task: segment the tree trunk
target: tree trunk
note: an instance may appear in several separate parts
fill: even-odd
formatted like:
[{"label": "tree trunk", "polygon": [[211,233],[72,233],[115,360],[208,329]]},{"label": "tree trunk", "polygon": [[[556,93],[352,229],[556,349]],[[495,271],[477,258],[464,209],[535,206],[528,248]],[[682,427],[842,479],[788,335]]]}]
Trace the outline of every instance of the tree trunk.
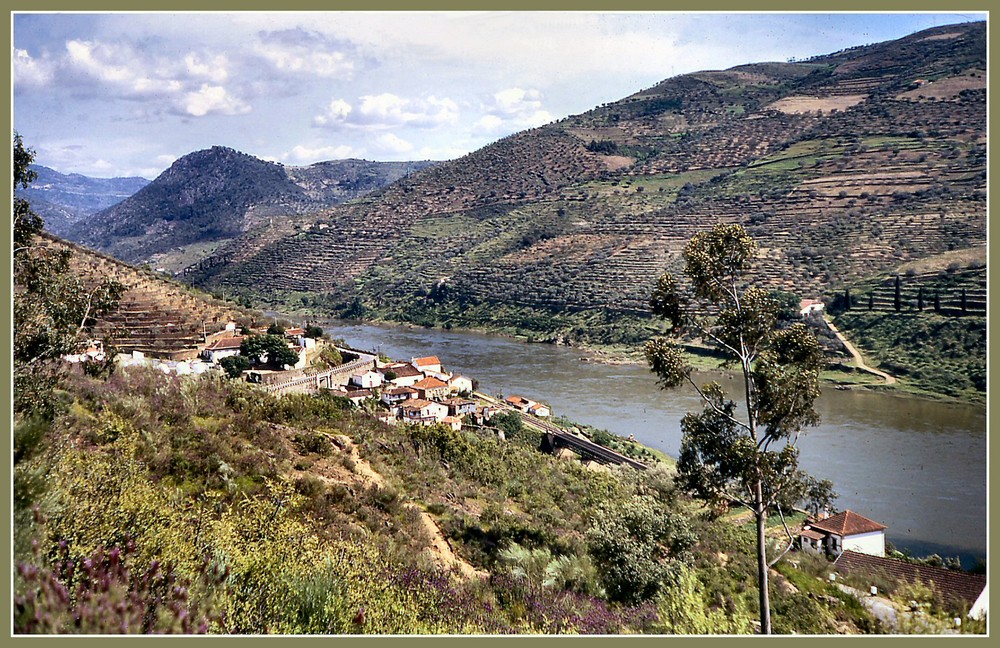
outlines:
[{"label": "tree trunk", "polygon": [[771,634],[771,621],[769,605],[769,572],[767,563],[765,529],[766,515],[766,509],[763,504],[762,482],[758,480],[755,487],[755,516],[757,528],[757,549],[758,579],[761,633],[767,635]]}]

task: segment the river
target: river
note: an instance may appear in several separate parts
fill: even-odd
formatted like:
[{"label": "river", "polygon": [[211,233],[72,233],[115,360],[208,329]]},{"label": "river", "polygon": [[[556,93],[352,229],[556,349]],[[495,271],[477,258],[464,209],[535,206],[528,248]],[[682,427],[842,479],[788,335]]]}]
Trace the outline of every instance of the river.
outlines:
[{"label": "river", "polygon": [[[919,555],[959,556],[965,568],[986,555],[987,489],[986,407],[948,403],[882,393],[830,389],[825,389],[816,404],[822,423],[806,430],[799,440],[800,466],[815,477],[832,481],[839,496],[836,507],[853,511],[887,525],[886,538],[898,548]],[[686,412],[701,409],[694,391],[661,391],[646,366],[582,362],[580,350],[544,344],[527,344],[512,339],[475,333],[332,322],[325,325],[325,331],[358,349],[379,351],[399,361],[426,355],[438,355],[447,370],[480,380],[480,389],[488,394],[519,395],[551,404],[553,413],[624,436],[633,435],[642,443],[677,457],[681,440],[679,421]],[[720,373],[722,383],[738,387],[736,380]]]}]

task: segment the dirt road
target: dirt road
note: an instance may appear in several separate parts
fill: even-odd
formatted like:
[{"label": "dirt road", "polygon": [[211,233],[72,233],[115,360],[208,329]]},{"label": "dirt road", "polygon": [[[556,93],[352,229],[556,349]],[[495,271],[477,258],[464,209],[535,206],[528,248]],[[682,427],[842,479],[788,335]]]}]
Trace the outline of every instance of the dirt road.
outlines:
[{"label": "dirt road", "polygon": [[877,376],[883,379],[886,385],[891,385],[897,383],[897,379],[886,372],[873,368],[865,364],[863,357],[854,345],[850,343],[842,333],[828,319],[824,318],[829,328],[844,345],[852,356],[857,367],[861,370]]}]

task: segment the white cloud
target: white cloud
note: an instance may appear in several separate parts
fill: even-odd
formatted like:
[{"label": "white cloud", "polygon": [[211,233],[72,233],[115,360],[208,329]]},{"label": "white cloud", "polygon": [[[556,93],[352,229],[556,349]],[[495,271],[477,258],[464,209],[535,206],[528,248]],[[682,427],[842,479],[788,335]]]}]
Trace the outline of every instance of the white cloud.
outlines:
[{"label": "white cloud", "polygon": [[482,107],[487,113],[473,124],[474,132],[493,135],[506,134],[523,129],[536,127],[554,121],[555,117],[542,107],[542,94],[539,90],[514,87],[497,91]]},{"label": "white cloud", "polygon": [[325,113],[314,118],[314,124],[321,126],[338,126],[342,125],[365,128],[380,129],[404,126],[419,128],[432,128],[455,123],[459,116],[459,108],[456,102],[448,98],[438,98],[434,96],[423,98],[407,98],[388,93],[361,96],[356,107],[337,99],[331,101]]},{"label": "white cloud", "polygon": [[116,84],[126,84],[137,75],[124,65],[117,64],[116,59],[123,58],[120,52],[110,46],[88,41],[71,40],[66,43],[69,65],[101,82]]},{"label": "white cloud", "polygon": [[15,49],[13,59],[13,66],[15,87],[24,86],[45,86],[53,79],[54,73],[52,64],[46,60],[33,58],[27,50],[21,49]]},{"label": "white cloud", "polygon": [[332,99],[326,110],[323,114],[314,117],[314,124],[320,126],[333,126],[345,123],[352,110],[352,106],[348,103],[340,99]]},{"label": "white cloud", "polygon": [[259,35],[259,42],[256,49],[257,53],[269,62],[279,71],[300,74],[306,74],[326,78],[351,79],[357,67],[349,54],[342,50],[342,46],[317,33],[298,28],[277,32],[266,32]]},{"label": "white cloud", "polygon": [[244,114],[250,112],[250,106],[238,98],[230,95],[223,86],[211,86],[204,83],[198,91],[188,93],[185,98],[184,109],[189,115],[199,117],[215,113],[227,115]]},{"label": "white cloud", "polygon": [[301,145],[297,145],[290,151],[282,154],[279,158],[283,161],[292,163],[298,165],[304,165],[322,161],[358,157],[360,153],[348,145],[330,146],[311,148]]},{"label": "white cloud", "polygon": [[376,139],[376,145],[382,150],[395,155],[407,153],[413,150],[414,146],[409,142],[391,133],[386,133]]},{"label": "white cloud", "polygon": [[208,60],[203,61],[201,56],[195,53],[189,53],[184,58],[185,69],[190,76],[204,78],[216,83],[220,83],[226,80],[229,76],[228,67],[228,61],[226,55],[217,55],[212,57]]}]

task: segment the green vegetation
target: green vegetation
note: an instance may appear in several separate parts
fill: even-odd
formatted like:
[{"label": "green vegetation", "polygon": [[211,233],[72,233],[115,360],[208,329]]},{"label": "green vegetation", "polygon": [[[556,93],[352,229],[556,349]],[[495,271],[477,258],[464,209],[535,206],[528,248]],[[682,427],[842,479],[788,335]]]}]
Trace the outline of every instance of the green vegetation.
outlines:
[{"label": "green vegetation", "polygon": [[836,325],[878,367],[900,379],[900,387],[921,394],[943,396],[984,403],[986,394],[986,272],[983,261],[966,255],[944,255],[941,260],[949,265],[937,271],[923,263],[924,271],[919,273],[911,268],[903,274],[888,278],[882,277],[853,285],[844,293],[850,295],[850,309],[843,294],[832,305]]},{"label": "green vegetation", "polygon": [[805,480],[797,467],[795,442],[801,429],[819,421],[812,404],[819,395],[819,373],[824,361],[818,340],[801,322],[778,329],[779,304],[749,278],[758,247],[742,226],[718,224],[711,230],[697,235],[684,247],[685,275],[692,288],[681,288],[672,275],[663,273],[651,298],[652,311],[668,323],[672,337],[697,335],[716,347],[741,371],[746,389],[744,402],[739,408],[717,381],[699,387],[679,348],[666,339],[650,340],[645,348],[648,363],[665,390],[689,383],[706,402],[702,413],[685,415],[681,422],[683,437],[677,468],[679,486],[719,508],[735,503],[750,509],[756,521],[757,545],[756,549],[761,633],[772,634],[769,570],[781,555],[769,562],[764,530],[770,509],[782,510],[803,496],[788,497],[788,490],[810,491],[812,485],[795,488]]}]

